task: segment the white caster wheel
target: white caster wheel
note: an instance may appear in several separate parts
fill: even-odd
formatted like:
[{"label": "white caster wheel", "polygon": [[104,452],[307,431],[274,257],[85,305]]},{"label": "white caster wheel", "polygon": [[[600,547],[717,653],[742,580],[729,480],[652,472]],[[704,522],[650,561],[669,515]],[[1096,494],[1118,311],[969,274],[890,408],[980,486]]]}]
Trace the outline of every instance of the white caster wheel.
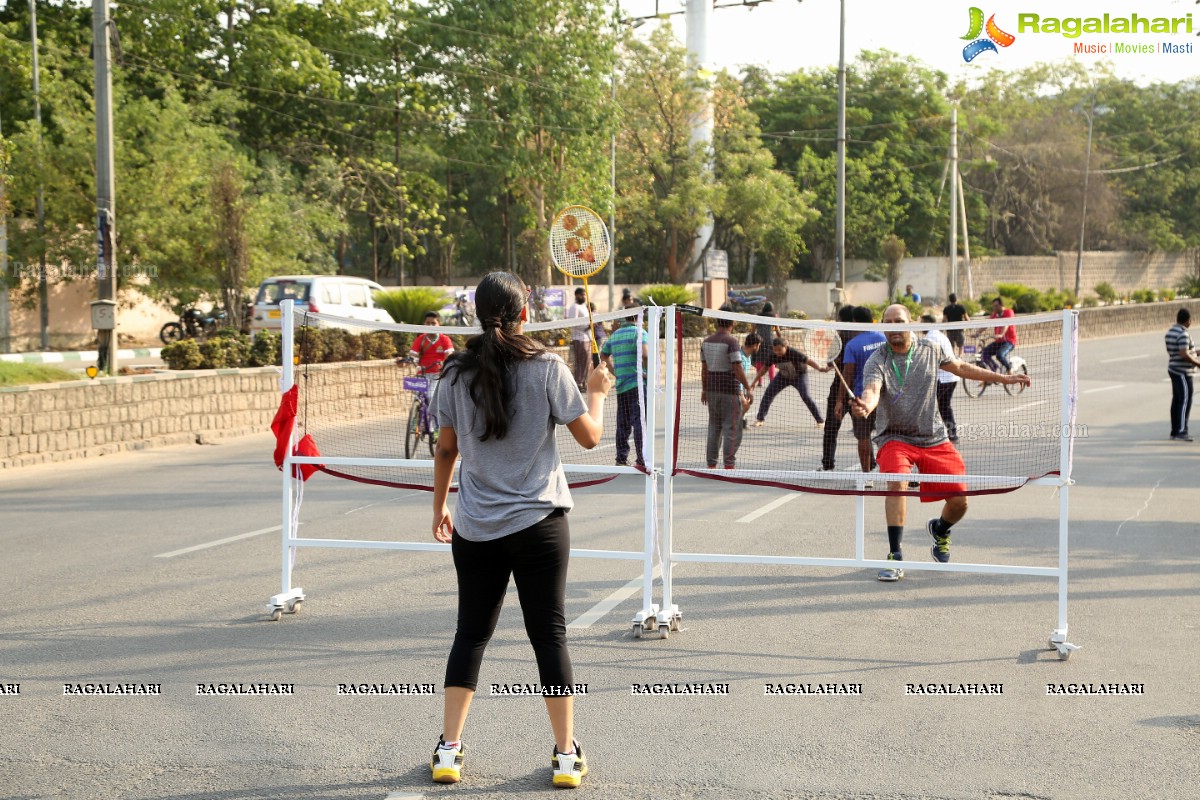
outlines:
[{"label": "white caster wheel", "polygon": [[289,613],[295,614],[299,614],[301,610],[302,606],[302,600],[297,599],[288,604],[288,609]]},{"label": "white caster wheel", "polygon": [[270,621],[275,622],[280,621],[283,612],[281,608],[276,607],[270,611]]},{"label": "white caster wheel", "polygon": [[1066,661],[1070,659],[1071,653],[1071,649],[1065,648],[1058,648],[1058,656],[1061,661]]},{"label": "white caster wheel", "polygon": [[668,639],[670,631],[670,626],[666,624],[660,624],[658,627],[658,634],[660,639],[663,640]]},{"label": "white caster wheel", "polygon": [[681,630],[681,617],[673,617],[670,621],[669,626],[671,631],[676,632]]},{"label": "white caster wheel", "polygon": [[642,638],[644,629],[642,624],[638,623],[634,623],[632,627],[632,632],[633,638],[638,639]]},{"label": "white caster wheel", "polygon": [[1059,645],[1052,639],[1048,639],[1048,648],[1046,649],[1054,650],[1058,649]]}]

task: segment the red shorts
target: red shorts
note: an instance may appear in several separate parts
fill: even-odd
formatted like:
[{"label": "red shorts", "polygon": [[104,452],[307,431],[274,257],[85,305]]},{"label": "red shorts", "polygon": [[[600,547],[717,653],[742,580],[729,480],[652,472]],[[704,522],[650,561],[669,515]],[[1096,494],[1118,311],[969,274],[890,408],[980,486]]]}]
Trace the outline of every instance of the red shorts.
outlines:
[{"label": "red shorts", "polygon": [[[948,442],[932,447],[920,447],[893,440],[883,444],[876,456],[880,472],[907,474],[914,465],[920,474],[966,475],[966,468],[961,456],[952,443]],[[919,498],[923,502],[935,502],[949,497],[965,495],[968,487],[964,483],[921,482]]]}]

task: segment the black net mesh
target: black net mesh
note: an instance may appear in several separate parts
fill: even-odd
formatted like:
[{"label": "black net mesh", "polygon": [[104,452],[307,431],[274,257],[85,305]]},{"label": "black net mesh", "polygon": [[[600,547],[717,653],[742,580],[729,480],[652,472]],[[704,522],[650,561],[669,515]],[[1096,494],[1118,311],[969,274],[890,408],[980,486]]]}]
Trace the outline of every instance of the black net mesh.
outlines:
[{"label": "black net mesh", "polygon": [[[803,366],[795,364],[808,343],[820,342],[823,352],[829,352],[827,331],[844,342],[835,364],[841,369],[859,334],[905,328],[896,325],[814,322],[705,311],[702,327],[714,332],[717,319],[736,321],[731,334],[744,349],[747,335],[764,325],[784,341],[785,360],[768,358],[766,342],[746,375],[752,383],[759,376],[751,404],[738,414],[725,396],[712,402],[720,383],[713,386],[702,404],[701,388],[703,334],[677,337],[675,457],[672,473],[822,493],[865,494],[914,493],[920,491],[915,475],[911,487],[899,482],[892,492],[874,464],[875,444],[866,452],[868,475],[864,471],[851,414],[836,416],[837,371],[818,372],[816,359]],[[1014,490],[1028,481],[1060,472],[1063,437],[1071,433],[1072,424],[1063,425],[1063,359],[1074,376],[1074,335],[1064,342],[1064,316],[1058,313],[1004,319],[1016,331],[1018,344],[1006,357],[1013,372],[1030,375],[1031,387],[965,380],[943,373],[945,405],[936,404],[937,387],[924,385],[965,464],[967,495]],[[981,320],[968,323],[907,326],[916,339],[933,329],[961,343],[959,359],[967,363],[991,360],[996,321]],[[696,329],[695,317],[680,317],[679,330]],[[860,432],[868,442],[876,434],[860,422]],[[733,425],[722,425],[732,411],[737,415]],[[929,481],[923,491],[934,492],[937,482]]]},{"label": "black net mesh", "polygon": [[[421,395],[437,390],[436,376],[424,376],[419,365],[404,362],[415,342],[419,350],[423,336],[447,335],[455,349],[463,348],[468,338],[480,333],[479,329],[366,322],[301,312],[294,316],[295,381],[298,386],[297,438],[310,435],[322,459],[405,459],[409,464],[323,464],[320,471],[336,477],[393,487],[433,490],[433,448],[437,424],[421,406]],[[565,426],[559,426],[556,434],[559,451],[570,486],[578,487],[611,480],[618,473],[577,469],[582,466],[611,467],[616,463],[615,429],[618,407],[614,391],[605,405],[605,441],[590,451],[579,446]],[[572,330],[588,324],[587,318],[528,325],[525,330],[573,367]],[[641,309],[594,316],[595,324],[605,337],[618,320],[642,319]],[[584,355],[590,369],[591,345],[589,339]],[[630,466],[636,462],[631,447]],[[644,384],[645,372],[638,379]]]}]

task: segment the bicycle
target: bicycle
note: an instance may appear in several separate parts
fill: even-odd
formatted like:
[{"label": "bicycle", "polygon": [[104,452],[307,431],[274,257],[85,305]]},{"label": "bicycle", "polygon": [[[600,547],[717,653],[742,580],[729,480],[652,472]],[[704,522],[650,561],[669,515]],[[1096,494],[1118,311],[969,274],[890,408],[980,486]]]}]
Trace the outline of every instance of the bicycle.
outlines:
[{"label": "bicycle", "polygon": [[[963,344],[963,360],[976,366],[993,371],[983,361],[982,353],[990,339],[987,335],[978,337],[975,344]],[[976,398],[980,397],[990,384],[982,381],[964,378],[960,379],[967,397]],[[1029,375],[1025,360],[1016,354],[1014,350],[1009,352],[1007,359],[1010,364],[1010,370],[1008,374],[1019,375]],[[1005,391],[1011,396],[1019,395],[1024,391],[1025,385],[1021,383],[1004,384]]]},{"label": "bicycle", "polygon": [[[433,416],[430,412],[429,393],[430,377],[418,368],[417,374],[403,376],[403,388],[416,394],[414,401],[411,405],[405,430],[405,458],[413,458],[422,439],[426,439],[431,459],[435,454],[438,430]],[[405,359],[401,363],[411,364],[411,360]]]}]

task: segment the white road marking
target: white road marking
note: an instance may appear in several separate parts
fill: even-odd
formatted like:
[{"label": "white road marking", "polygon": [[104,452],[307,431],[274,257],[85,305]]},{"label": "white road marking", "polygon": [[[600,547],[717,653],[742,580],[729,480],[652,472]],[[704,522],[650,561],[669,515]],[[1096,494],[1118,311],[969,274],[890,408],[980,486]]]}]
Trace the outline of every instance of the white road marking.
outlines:
[{"label": "white road marking", "polygon": [[[643,580],[643,576],[638,576],[617,590],[576,619],[567,625],[567,629],[586,629],[640,590]],[[661,574],[661,566],[655,566],[653,573],[654,578],[659,578]]]},{"label": "white road marking", "polygon": [[1051,402],[1048,400],[1042,400],[1026,404],[1013,408],[1004,410],[1002,413],[1009,414]]},{"label": "white road marking", "polygon": [[1141,355],[1100,360],[1101,364],[1115,363],[1119,362],[1135,360],[1142,360],[1148,357],[1146,354]]},{"label": "white road marking", "polygon": [[344,515],[347,515],[379,505],[396,501],[397,500],[409,497],[417,496],[425,493],[414,492],[404,494],[385,500],[358,507],[345,512]]},{"label": "white road marking", "polygon": [[184,554],[214,547],[268,533],[281,531],[283,525],[278,525],[271,527],[258,530],[178,550],[156,555],[155,558],[169,558]]},{"label": "white road marking", "polygon": [[1124,388],[1126,385],[1111,385],[1113,386],[1102,387],[1085,390],[1080,394],[1089,394]]},{"label": "white road marking", "polygon": [[795,499],[800,495],[796,492],[789,492],[788,494],[770,502],[758,509],[736,520],[739,523],[749,523],[770,512]]},{"label": "white road marking", "polygon": [[423,800],[425,794],[402,792],[398,791],[389,793],[384,800]]},{"label": "white road marking", "polygon": [[1121,530],[1127,522],[1131,521],[1137,518],[1143,511],[1147,510],[1150,503],[1155,492],[1159,487],[1165,478],[1161,478],[1151,490],[1150,493],[1142,507],[1136,513],[1124,520],[1118,528],[1115,535],[1119,536]]}]

